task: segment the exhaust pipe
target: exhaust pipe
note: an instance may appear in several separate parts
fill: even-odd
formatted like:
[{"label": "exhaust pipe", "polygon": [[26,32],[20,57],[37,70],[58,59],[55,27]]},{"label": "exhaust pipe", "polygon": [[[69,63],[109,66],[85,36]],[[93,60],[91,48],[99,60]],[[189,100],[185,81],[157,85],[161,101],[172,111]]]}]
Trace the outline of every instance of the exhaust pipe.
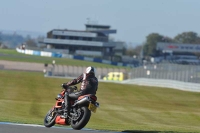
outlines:
[{"label": "exhaust pipe", "polygon": [[84,97],[84,98],[76,102],[76,105],[87,105],[89,103],[90,99],[89,97]]}]

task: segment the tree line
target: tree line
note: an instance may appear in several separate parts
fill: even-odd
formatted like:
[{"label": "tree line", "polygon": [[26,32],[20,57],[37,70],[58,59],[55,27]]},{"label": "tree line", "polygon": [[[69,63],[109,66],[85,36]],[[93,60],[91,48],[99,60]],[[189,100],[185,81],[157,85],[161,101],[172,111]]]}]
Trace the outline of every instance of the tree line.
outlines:
[{"label": "tree line", "polygon": [[[160,34],[158,33],[150,33],[149,36],[148,34],[144,43],[135,47],[130,47],[130,46],[124,49],[124,54],[127,55],[132,56],[137,55],[135,56],[140,56],[141,52],[142,52],[144,56],[154,56],[160,54],[160,53],[161,52],[156,50],[156,46],[157,42],[167,42],[183,44],[196,44],[200,45],[200,36],[195,32],[190,31],[188,32],[184,32],[177,35],[173,38],[168,37]],[[19,45],[23,44],[24,43],[29,46],[32,47],[37,47],[38,40],[41,40],[45,37],[40,36],[37,38],[31,38],[29,34],[25,37],[21,36],[23,35],[13,34],[4,34],[0,32],[0,45],[4,45],[8,48],[15,48]]]},{"label": "tree line", "polygon": [[155,56],[161,53],[160,52],[156,50],[156,46],[157,42],[163,42],[185,44],[195,44],[200,45],[200,36],[195,32],[190,31],[188,32],[184,32],[177,35],[173,38],[168,37],[160,34],[158,33],[152,33],[147,36],[146,39],[145,43],[138,46],[134,48],[130,48],[126,50],[126,55],[130,55],[131,56],[135,55],[139,56],[142,51],[145,57],[146,56]]},{"label": "tree line", "polygon": [[15,34],[6,34],[0,33],[0,39],[1,45],[5,45],[3,46],[9,48],[14,48],[19,44],[24,42],[25,40],[26,39],[22,36],[14,33]]},{"label": "tree line", "polygon": [[31,47],[37,47],[38,40],[42,40],[40,39],[44,37],[41,36],[38,36],[38,38],[32,38],[30,37],[32,36],[28,35],[25,37],[24,37],[21,35],[13,33],[14,34],[4,34],[0,32],[0,46],[3,48],[15,48],[20,45],[25,44]]}]

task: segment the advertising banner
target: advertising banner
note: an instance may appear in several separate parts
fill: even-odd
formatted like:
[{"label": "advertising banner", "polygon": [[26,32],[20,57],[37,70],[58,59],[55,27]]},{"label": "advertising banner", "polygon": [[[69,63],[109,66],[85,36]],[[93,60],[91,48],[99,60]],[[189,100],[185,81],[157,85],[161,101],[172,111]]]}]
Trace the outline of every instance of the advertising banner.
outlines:
[{"label": "advertising banner", "polygon": [[174,52],[200,52],[200,44],[184,44],[170,43],[158,42],[157,45],[157,50],[171,51]]}]

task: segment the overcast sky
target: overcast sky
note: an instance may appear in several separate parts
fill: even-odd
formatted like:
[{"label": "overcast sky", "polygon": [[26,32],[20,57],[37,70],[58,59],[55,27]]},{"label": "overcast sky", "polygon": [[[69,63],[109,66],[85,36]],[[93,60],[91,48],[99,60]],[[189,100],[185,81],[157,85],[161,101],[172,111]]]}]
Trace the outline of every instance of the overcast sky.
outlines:
[{"label": "overcast sky", "polygon": [[11,30],[32,31],[36,32],[45,33],[55,28],[77,30],[85,30],[85,25],[87,22],[87,18],[100,24],[110,25],[112,29],[117,29],[117,34],[111,35],[117,40],[124,41],[128,43],[141,43],[145,42],[147,35],[153,32],[155,32],[165,36],[173,37],[180,33],[187,31],[193,31],[200,34],[200,0],[0,0],[0,30]]}]

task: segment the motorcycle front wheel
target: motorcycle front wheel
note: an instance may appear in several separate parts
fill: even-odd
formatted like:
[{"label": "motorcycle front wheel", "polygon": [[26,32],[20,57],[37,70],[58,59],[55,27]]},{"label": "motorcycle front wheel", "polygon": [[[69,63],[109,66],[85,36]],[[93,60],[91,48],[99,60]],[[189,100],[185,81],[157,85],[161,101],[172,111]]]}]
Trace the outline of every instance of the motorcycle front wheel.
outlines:
[{"label": "motorcycle front wheel", "polygon": [[55,120],[57,116],[57,113],[54,112],[54,109],[50,109],[46,115],[44,119],[44,126],[47,127],[51,127],[55,125]]},{"label": "motorcycle front wheel", "polygon": [[80,113],[75,117],[77,118],[73,117],[75,118],[71,120],[71,127],[76,130],[80,130],[81,129],[87,124],[90,119],[91,115],[91,111],[87,108],[89,107],[81,107],[80,109],[79,107],[79,111]]}]

